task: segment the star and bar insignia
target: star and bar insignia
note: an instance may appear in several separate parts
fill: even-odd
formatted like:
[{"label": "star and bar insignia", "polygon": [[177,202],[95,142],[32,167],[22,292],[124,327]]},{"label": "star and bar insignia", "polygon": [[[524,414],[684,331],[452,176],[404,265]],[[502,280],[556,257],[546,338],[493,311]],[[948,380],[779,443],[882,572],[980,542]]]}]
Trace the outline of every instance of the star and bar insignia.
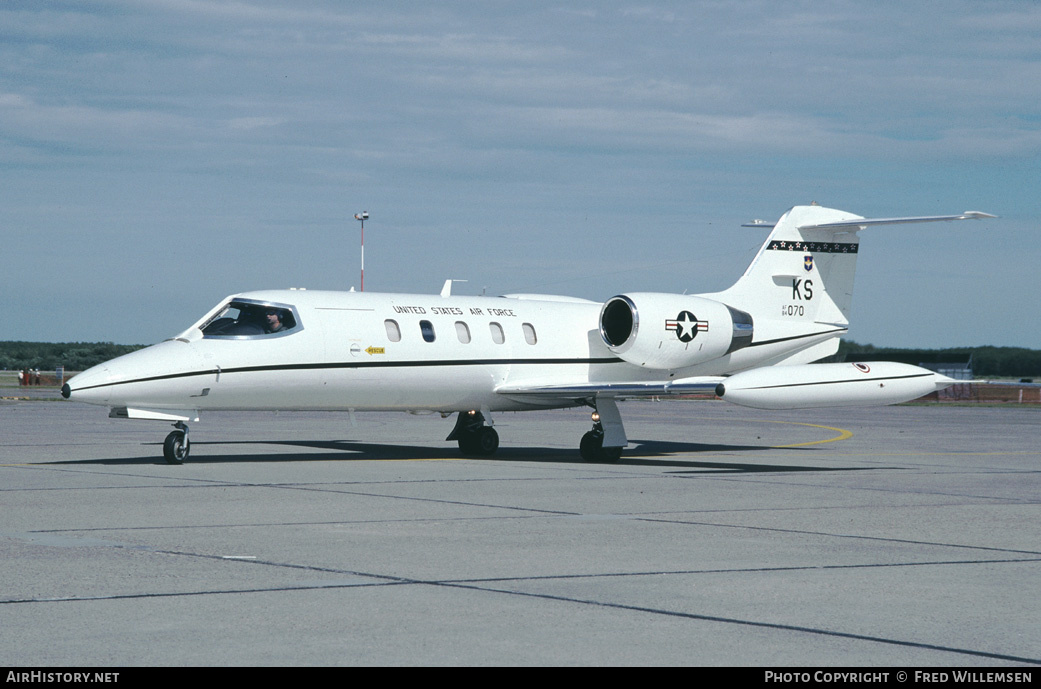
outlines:
[{"label": "star and bar insignia", "polygon": [[665,327],[667,331],[675,331],[679,340],[684,343],[689,342],[694,339],[698,332],[708,331],[709,321],[699,321],[694,314],[688,311],[681,311],[675,320],[666,320]]}]

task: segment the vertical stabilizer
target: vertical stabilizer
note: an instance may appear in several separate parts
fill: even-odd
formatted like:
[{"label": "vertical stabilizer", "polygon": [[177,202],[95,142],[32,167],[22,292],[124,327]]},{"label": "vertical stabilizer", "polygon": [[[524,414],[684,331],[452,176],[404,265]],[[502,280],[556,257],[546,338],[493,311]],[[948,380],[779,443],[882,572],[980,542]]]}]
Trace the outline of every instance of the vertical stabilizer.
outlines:
[{"label": "vertical stabilizer", "polygon": [[855,227],[799,229],[862,218],[854,214],[818,206],[796,206],[782,216],[741,278],[730,288],[719,295],[727,304],[752,313],[757,323],[770,320],[780,320],[810,324],[815,323],[848,326],[859,240]]},{"label": "vertical stabilizer", "polygon": [[[774,338],[795,338],[813,333],[834,333],[824,347],[814,347],[814,357],[827,356],[837,350],[838,338],[848,326],[859,241],[857,225],[823,229],[819,225],[862,219],[856,214],[812,205],[794,207],[782,216],[741,278],[728,290],[710,296],[751,314],[754,320],[757,341]],[[822,342],[817,338],[807,338],[807,344]]]}]

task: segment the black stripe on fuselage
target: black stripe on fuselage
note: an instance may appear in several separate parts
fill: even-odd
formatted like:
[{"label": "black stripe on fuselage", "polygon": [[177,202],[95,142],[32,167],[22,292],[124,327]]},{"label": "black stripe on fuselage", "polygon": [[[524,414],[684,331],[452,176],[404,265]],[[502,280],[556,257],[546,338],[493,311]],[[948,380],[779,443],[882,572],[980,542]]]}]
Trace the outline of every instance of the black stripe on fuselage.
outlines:
[{"label": "black stripe on fuselage", "polygon": [[843,380],[823,381],[796,383],[787,383],[775,385],[761,386],[753,388],[745,388],[742,390],[760,390],[782,388],[791,388],[808,386],[853,383],[862,383],[867,382],[871,383],[932,376],[932,372],[927,373],[871,378],[858,378]]},{"label": "black stripe on fuselage", "polygon": [[817,337],[824,335],[828,335],[838,333],[848,332],[848,328],[837,328],[833,330],[817,332],[768,340],[753,342],[747,346],[752,347],[762,346],[802,339]]},{"label": "black stripe on fuselage", "polygon": [[[241,367],[219,369],[219,374],[266,371],[383,368],[500,365],[568,365],[625,363],[623,359],[615,357],[579,359],[557,358],[541,359],[537,358],[519,359],[486,359],[382,361],[378,362],[336,362],[287,364]],[[218,369],[211,369],[161,375],[106,383],[78,388],[70,388],[70,393],[110,386],[200,376],[217,375]],[[749,348],[760,346],[842,332],[847,332],[846,328],[838,328],[834,330],[813,333],[750,343]]]},{"label": "black stripe on fuselage", "polygon": [[106,383],[78,388],[70,388],[70,393],[110,386],[200,376],[223,375],[234,373],[273,371],[388,368],[466,366],[503,365],[568,365],[625,363],[622,359],[615,357],[605,358],[573,359],[564,358],[542,359],[492,359],[384,361],[376,362],[335,362],[268,365],[213,369],[168,374]]}]

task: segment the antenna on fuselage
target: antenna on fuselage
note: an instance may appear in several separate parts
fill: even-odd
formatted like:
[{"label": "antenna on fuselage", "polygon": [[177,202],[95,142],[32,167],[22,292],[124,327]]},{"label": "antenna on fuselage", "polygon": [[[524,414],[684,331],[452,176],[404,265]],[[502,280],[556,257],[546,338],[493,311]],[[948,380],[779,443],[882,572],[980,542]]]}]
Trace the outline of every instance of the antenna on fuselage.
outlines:
[{"label": "antenna on fuselage", "polygon": [[452,286],[453,282],[466,282],[469,280],[461,279],[447,279],[439,295],[443,298],[451,296]]},{"label": "antenna on fuselage", "polygon": [[355,214],[354,218],[361,223],[361,252],[360,254],[361,268],[360,291],[364,292],[364,221],[369,218],[369,214],[366,210],[361,213]]}]

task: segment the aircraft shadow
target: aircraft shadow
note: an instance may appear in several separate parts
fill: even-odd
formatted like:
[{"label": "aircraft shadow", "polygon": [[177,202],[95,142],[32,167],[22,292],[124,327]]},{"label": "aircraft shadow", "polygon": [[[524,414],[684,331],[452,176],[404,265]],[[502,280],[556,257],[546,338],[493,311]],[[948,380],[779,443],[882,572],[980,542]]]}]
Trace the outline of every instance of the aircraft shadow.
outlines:
[{"label": "aircraft shadow", "polygon": [[[193,442],[188,464],[218,464],[240,462],[286,463],[292,462],[339,461],[404,461],[478,459],[485,461],[554,463],[592,465],[580,457],[577,449],[567,449],[539,447],[500,447],[494,456],[485,458],[463,457],[456,446],[436,447],[359,442],[348,440],[253,440]],[[853,471],[874,469],[879,467],[839,467],[754,463],[743,461],[736,455],[733,460],[700,461],[695,458],[699,454],[737,453],[748,454],[776,449],[769,446],[710,444],[684,442],[634,440],[618,462],[607,463],[608,466],[654,466],[678,469],[677,474],[726,473],[771,473]],[[159,449],[153,456],[84,460],[60,460],[47,464],[66,464],[133,465],[166,464]],[[295,447],[321,451],[227,454],[207,454],[205,449],[237,445]],[[812,453],[811,448],[787,448]],[[149,443],[158,447],[162,443]]]}]

